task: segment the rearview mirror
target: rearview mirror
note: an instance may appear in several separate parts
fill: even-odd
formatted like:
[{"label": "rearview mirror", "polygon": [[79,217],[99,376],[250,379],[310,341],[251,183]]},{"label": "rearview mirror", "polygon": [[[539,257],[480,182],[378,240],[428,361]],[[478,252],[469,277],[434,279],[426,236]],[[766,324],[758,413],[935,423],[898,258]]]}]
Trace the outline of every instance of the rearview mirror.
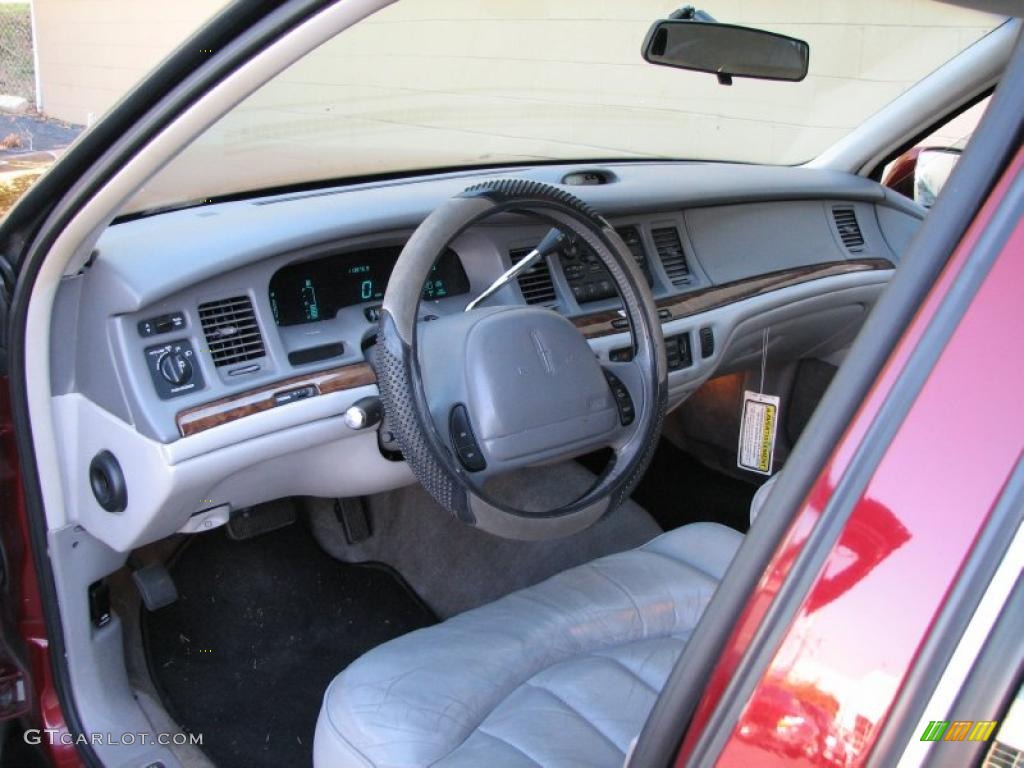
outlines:
[{"label": "rearview mirror", "polygon": [[741,77],[787,81],[800,81],[807,75],[809,56],[809,45],[802,40],[753,28],[694,20],[667,19],[654,22],[643,44],[643,58],[650,63],[666,66],[716,74],[722,84],[731,84],[731,77]]}]

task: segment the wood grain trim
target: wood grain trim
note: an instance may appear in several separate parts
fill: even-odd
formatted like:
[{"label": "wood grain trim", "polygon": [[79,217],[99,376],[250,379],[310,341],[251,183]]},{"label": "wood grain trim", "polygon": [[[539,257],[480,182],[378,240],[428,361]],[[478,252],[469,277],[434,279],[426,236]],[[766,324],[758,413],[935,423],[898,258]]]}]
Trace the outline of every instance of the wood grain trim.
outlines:
[{"label": "wood grain trim", "polygon": [[187,409],[178,413],[176,417],[177,426],[182,436],[190,436],[222,424],[228,423],[275,407],[274,394],[306,386],[315,386],[318,395],[355,388],[375,383],[376,377],[371,367],[365,361],[314,373],[293,377]]},{"label": "wood grain trim", "polygon": [[[274,393],[311,385],[315,387],[318,395],[350,389],[376,383],[375,373],[366,362],[339,367],[311,374],[296,376],[184,410],[177,414],[176,420],[181,436],[189,436],[275,407]],[[684,295],[660,299],[657,303],[659,309],[668,309],[675,320],[773,291],[828,277],[858,272],[893,269],[893,265],[885,259],[861,259],[841,262],[832,262],[784,270],[694,291]],[[612,321],[621,318],[617,311],[605,311],[575,318],[573,322],[588,339],[625,332],[625,329],[612,327]]]},{"label": "wood grain trim", "polygon": [[[674,296],[660,299],[656,302],[659,309],[668,309],[673,320],[724,306],[738,301],[763,295],[781,289],[828,277],[859,272],[892,269],[894,264],[885,259],[871,258],[810,265],[783,270],[697,290],[681,296]],[[626,328],[614,328],[612,322],[622,317],[617,311],[611,310],[573,318],[573,322],[588,339],[625,332]]]}]

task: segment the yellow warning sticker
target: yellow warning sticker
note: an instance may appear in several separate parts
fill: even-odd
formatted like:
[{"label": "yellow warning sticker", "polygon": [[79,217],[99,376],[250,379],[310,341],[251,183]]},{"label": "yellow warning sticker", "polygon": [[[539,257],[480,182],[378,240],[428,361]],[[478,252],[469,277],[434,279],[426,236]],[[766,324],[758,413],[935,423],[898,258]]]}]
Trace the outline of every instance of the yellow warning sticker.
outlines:
[{"label": "yellow warning sticker", "polygon": [[776,396],[746,391],[744,395],[738,447],[737,464],[739,468],[767,475],[772,473],[780,399]]}]

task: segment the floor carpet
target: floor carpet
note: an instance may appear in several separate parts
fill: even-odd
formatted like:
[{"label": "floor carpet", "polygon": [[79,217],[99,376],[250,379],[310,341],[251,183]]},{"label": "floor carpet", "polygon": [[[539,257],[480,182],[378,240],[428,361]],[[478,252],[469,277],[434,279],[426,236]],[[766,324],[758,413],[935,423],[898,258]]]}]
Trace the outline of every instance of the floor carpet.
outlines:
[{"label": "floor carpet", "polygon": [[333,677],[362,653],[392,638],[435,622],[434,615],[391,570],[378,566],[341,564],[318,548],[303,522],[244,541],[231,540],[222,529],[192,538],[170,565],[180,596],[175,604],[151,613],[143,611],[142,626],[150,670],[170,713],[186,731],[203,734],[203,749],[219,768],[311,765],[314,728],[324,690]]}]

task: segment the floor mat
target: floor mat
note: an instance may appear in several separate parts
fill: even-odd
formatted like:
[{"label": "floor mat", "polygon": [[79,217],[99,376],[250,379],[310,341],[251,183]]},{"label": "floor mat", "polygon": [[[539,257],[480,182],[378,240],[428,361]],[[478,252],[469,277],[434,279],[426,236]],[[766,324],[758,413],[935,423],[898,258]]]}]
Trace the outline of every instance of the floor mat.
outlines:
[{"label": "floor mat", "polygon": [[[439,506],[419,484],[367,498],[373,536],[358,545],[348,545],[334,514],[334,500],[305,499],[315,534],[322,547],[343,562],[380,561],[397,568],[439,617],[449,617],[545,579],[564,570],[608,554],[638,547],[662,532],[646,511],[629,501],[592,526],[571,536],[541,541],[518,541],[500,538],[463,523]],[[522,509],[550,508],[577,499],[593,485],[596,477],[573,461],[516,471],[498,480],[489,490],[506,503]]]},{"label": "floor mat", "polygon": [[[745,533],[749,527],[749,509],[752,498],[763,481],[755,478],[748,482],[731,477],[706,466],[665,439],[661,439],[647,472],[633,493],[631,498],[648,512],[664,530],[671,530],[690,523],[704,521],[718,522]],[[592,454],[580,459],[593,472],[601,471],[608,454]]]},{"label": "floor mat", "polygon": [[222,530],[194,537],[170,565],[181,597],[175,604],[152,613],[143,612],[142,623],[150,670],[168,709],[186,731],[203,734],[203,749],[219,768],[311,765],[314,727],[325,688],[337,673],[367,650],[390,639],[435,622],[436,618],[393,572],[380,566],[342,564],[321,551],[302,522],[281,530],[244,541],[230,540]]}]

